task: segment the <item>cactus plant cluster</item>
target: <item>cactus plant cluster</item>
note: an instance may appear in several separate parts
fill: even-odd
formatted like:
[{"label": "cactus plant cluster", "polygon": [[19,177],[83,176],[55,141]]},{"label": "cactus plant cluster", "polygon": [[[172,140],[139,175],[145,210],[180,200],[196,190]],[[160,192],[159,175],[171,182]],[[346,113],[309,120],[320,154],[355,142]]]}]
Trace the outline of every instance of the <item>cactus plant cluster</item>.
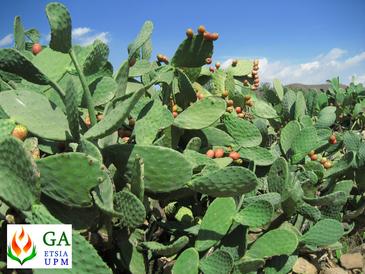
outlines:
[{"label": "cactus plant cluster", "polygon": [[[14,34],[15,46],[0,50],[0,235],[4,235],[7,222],[39,224],[64,223],[73,224],[73,267],[63,273],[161,273],[168,270],[175,274],[196,273],[289,273],[297,257],[309,250],[340,249],[342,237],[349,234],[364,210],[365,170],[365,90],[362,84],[341,88],[337,78],[332,79],[330,90],[305,92],[284,87],[275,79],[272,87],[260,86],[258,60],[236,59],[224,70],[217,61],[212,68],[214,43],[220,36],[200,25],[195,33],[190,27],[171,59],[160,53],[155,60],[151,55],[153,23],[147,20],[128,49],[128,58],[115,71],[108,60],[109,46],[98,40],[88,46],[73,45],[71,37],[72,24],[69,10],[62,3],[49,3],[45,9],[52,33],[49,45],[40,45],[40,33],[34,29],[25,30],[19,17],[15,18]],[[4,245],[0,245],[0,268],[5,268],[6,253]]]}]

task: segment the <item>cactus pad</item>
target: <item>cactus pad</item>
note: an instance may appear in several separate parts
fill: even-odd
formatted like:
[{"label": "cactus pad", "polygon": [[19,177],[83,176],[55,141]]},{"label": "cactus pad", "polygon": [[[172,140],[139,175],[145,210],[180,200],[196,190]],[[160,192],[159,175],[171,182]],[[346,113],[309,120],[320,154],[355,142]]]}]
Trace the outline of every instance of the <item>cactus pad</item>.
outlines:
[{"label": "cactus pad", "polygon": [[212,172],[200,177],[198,177],[191,181],[188,185],[193,190],[216,197],[221,196],[234,196],[240,194],[246,193],[252,191],[256,187],[258,182],[256,176],[253,172],[246,168],[240,167],[225,167],[225,168]]},{"label": "cactus pad", "polygon": [[296,249],[298,245],[298,240],[297,235],[293,232],[289,230],[280,228],[269,231],[255,241],[247,252],[246,255],[253,258],[262,258],[275,256],[282,255],[291,255]]},{"label": "cactus pad", "polygon": [[20,210],[29,210],[32,204],[38,201],[40,194],[39,178],[39,173],[30,155],[23,147],[22,143],[13,137],[0,138],[0,199],[10,206]]},{"label": "cactus pad", "polygon": [[199,255],[197,251],[193,248],[192,247],[185,250],[180,254],[175,263],[172,269],[172,273],[177,274],[198,274],[199,269]]},{"label": "cactus pad", "polygon": [[168,257],[173,255],[176,254],[188,244],[189,240],[190,239],[186,236],[182,236],[179,238],[171,243],[166,245],[156,242],[142,242],[141,245],[142,246],[150,250],[155,254],[159,256],[163,256]]},{"label": "cactus pad", "polygon": [[208,127],[218,120],[224,113],[226,108],[226,104],[224,100],[218,97],[211,96],[198,101],[186,109],[176,117],[174,122],[174,126],[181,128],[188,129],[200,129]]},{"label": "cactus pad", "polygon": [[16,122],[26,126],[30,132],[37,136],[51,140],[62,141],[66,140],[67,136],[70,136],[67,118],[59,108],[54,108],[45,96],[37,93],[25,90],[13,90],[11,91],[5,91],[0,93],[0,105],[9,117],[16,121]]},{"label": "cactus pad", "polygon": [[304,243],[311,246],[324,246],[336,243],[344,234],[344,230],[340,222],[332,219],[323,219],[318,222],[313,226],[302,236],[300,240]]},{"label": "cactus pad", "polygon": [[233,267],[233,260],[229,253],[221,250],[217,250],[209,256],[205,258],[200,261],[199,267],[204,274],[225,273],[230,273]]},{"label": "cactus pad", "polygon": [[259,201],[256,201],[248,205],[234,216],[234,220],[239,223],[246,226],[253,227],[261,227],[270,222],[273,215],[274,209],[271,203],[267,201],[263,200]]},{"label": "cactus pad", "polygon": [[211,203],[206,212],[203,218],[195,244],[195,248],[199,251],[204,251],[214,245],[220,240],[222,239],[229,229],[232,223],[232,219],[236,211],[236,206],[233,198],[228,197],[226,198],[217,198]]},{"label": "cactus pad", "polygon": [[146,213],[145,208],[142,202],[133,193],[123,190],[123,191],[115,193],[114,198],[114,208],[117,214],[121,221],[121,226],[126,226],[131,228],[135,228],[143,223],[146,217]]},{"label": "cactus pad", "polygon": [[41,183],[42,191],[53,199],[70,206],[86,207],[92,205],[92,200],[89,193],[95,187],[103,181],[103,177],[106,176],[100,163],[95,159],[82,153],[72,152],[47,157],[37,161],[37,165],[41,174]]}]

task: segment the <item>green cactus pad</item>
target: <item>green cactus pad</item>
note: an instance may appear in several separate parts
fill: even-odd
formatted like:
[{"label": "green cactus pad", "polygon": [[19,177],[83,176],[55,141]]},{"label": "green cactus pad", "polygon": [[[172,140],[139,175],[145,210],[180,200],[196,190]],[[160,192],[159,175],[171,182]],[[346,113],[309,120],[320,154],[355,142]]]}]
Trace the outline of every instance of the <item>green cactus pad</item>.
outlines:
[{"label": "green cactus pad", "polygon": [[33,65],[31,61],[21,53],[14,49],[0,49],[0,70],[3,70],[7,72],[13,73],[25,79],[30,82],[41,85],[46,85],[50,84],[50,79],[40,71],[37,67]]},{"label": "green cactus pad", "polygon": [[253,227],[261,227],[270,222],[273,216],[274,210],[273,206],[270,202],[263,200],[258,200],[248,205],[234,216],[234,220],[239,223],[246,226]]},{"label": "green cactus pad", "polygon": [[270,230],[270,231],[266,233],[255,241],[247,252],[246,256],[254,258],[262,258],[275,256],[282,255],[291,255],[296,249],[298,245],[298,240],[297,235],[293,232],[289,230],[281,228]]},{"label": "green cactus pad", "polygon": [[209,158],[205,155],[195,151],[185,149],[184,152],[184,156],[192,165],[193,169],[198,168],[204,166],[213,166],[214,168],[218,168],[218,166],[214,160]]},{"label": "green cactus pad", "polygon": [[213,146],[230,146],[234,144],[235,142],[233,138],[228,134],[224,131],[214,127],[209,127],[202,129],[203,134],[205,135],[207,139],[209,144]]},{"label": "green cactus pad", "polygon": [[219,249],[228,252],[234,260],[235,261],[242,257],[244,254],[246,250],[247,241],[246,236],[247,233],[249,228],[246,226],[241,225],[233,223],[233,224],[228,233],[224,236],[220,242]]},{"label": "green cactus pad", "polygon": [[134,56],[141,47],[149,41],[153,30],[153,23],[150,21],[145,21],[139,33],[131,45],[128,47],[129,59]]},{"label": "green cactus pad", "polygon": [[232,219],[236,212],[236,206],[233,198],[227,197],[225,198],[216,198],[209,206],[202,220],[199,230],[196,242],[195,243],[195,247],[199,252],[204,251],[216,244],[220,240],[222,239],[229,229],[232,223]]},{"label": "green cactus pad", "polygon": [[284,96],[284,91],[281,83],[280,80],[276,79],[274,79],[273,84],[274,89],[276,93],[276,94],[280,101],[282,101]]},{"label": "green cactus pad", "polygon": [[254,100],[254,105],[252,108],[252,113],[256,116],[265,119],[273,119],[278,117],[278,115],[276,111],[272,106],[272,105],[265,101],[257,99]]},{"label": "green cactus pad", "polygon": [[264,270],[264,273],[269,274],[285,274],[289,273],[294,265],[298,258],[299,257],[295,255],[289,256],[282,255],[284,256],[278,256],[271,259],[267,264],[267,265]]},{"label": "green cactus pad", "polygon": [[114,208],[117,214],[121,221],[121,225],[126,226],[131,228],[135,228],[143,223],[146,217],[146,213],[144,205],[134,194],[128,191],[124,190],[123,191],[115,193],[114,198]]},{"label": "green cactus pad", "polygon": [[144,198],[144,162],[142,158],[137,155],[136,154],[135,162],[133,168],[131,179],[131,192],[139,198],[139,200],[143,202]]},{"label": "green cactus pad", "polygon": [[247,273],[254,272],[258,271],[258,269],[264,266],[266,260],[255,258],[244,257],[234,263],[235,268],[237,272],[235,273],[240,273],[244,274]]},{"label": "green cactus pad", "polygon": [[68,53],[71,48],[72,39],[71,35],[71,31],[72,27],[70,15],[67,9],[63,4],[54,2],[48,4],[46,8],[46,12],[47,16],[51,29],[51,34],[50,47],[54,50],[64,53]]},{"label": "green cactus pad", "polygon": [[340,222],[332,219],[323,219],[318,222],[313,226],[302,236],[300,240],[305,244],[312,246],[324,246],[336,243],[344,234],[344,230]]},{"label": "green cactus pad", "polygon": [[70,136],[67,118],[59,108],[53,108],[50,102],[45,96],[34,92],[23,90],[13,90],[11,91],[5,91],[0,93],[0,105],[9,117],[16,121],[18,123],[26,126],[30,132],[37,136],[51,140],[62,141],[66,140],[67,136]]},{"label": "green cactus pad", "polygon": [[72,80],[70,80],[67,85],[65,101],[66,111],[68,123],[72,136],[77,143],[80,138],[79,125],[79,116],[78,107],[76,99],[76,93],[74,85]]},{"label": "green cactus pad", "polygon": [[324,176],[324,178],[333,177],[335,177],[342,174],[348,170],[350,168],[355,156],[354,152],[350,151],[351,152],[347,152],[339,161],[333,162],[333,166],[329,169],[325,171]]},{"label": "green cactus pad", "polygon": [[3,137],[11,135],[12,132],[16,125],[14,121],[10,119],[0,119],[0,138]]},{"label": "green cactus pad", "polygon": [[14,40],[15,48],[20,51],[25,50],[25,37],[24,28],[22,24],[21,19],[18,15],[14,19]]},{"label": "green cactus pad", "polygon": [[177,93],[173,92],[175,93],[176,103],[181,107],[184,109],[188,107],[192,103],[196,102],[197,98],[197,96],[191,82],[186,74],[181,70],[178,69],[176,70],[178,82],[178,88],[179,92]]},{"label": "green cactus pad", "polygon": [[198,101],[190,106],[176,117],[174,121],[174,126],[181,128],[188,129],[198,129],[207,128],[219,119],[224,113],[226,108],[226,104],[224,100],[218,97],[211,96]]},{"label": "green cactus pad", "polygon": [[233,260],[229,253],[221,250],[217,250],[209,256],[201,260],[199,264],[199,267],[204,274],[229,273],[230,273],[233,267]]},{"label": "green cactus pad", "polygon": [[71,64],[71,60],[70,55],[55,51],[50,48],[44,48],[40,53],[35,56],[32,60],[33,65],[35,66],[47,75],[48,78],[53,81],[59,81],[66,73]]},{"label": "green cactus pad", "polygon": [[92,84],[90,87],[90,90],[92,94],[92,98],[95,106],[98,106],[103,105],[107,103],[112,100],[116,92],[117,85],[115,81],[113,78],[106,76],[108,77],[102,77],[101,79],[94,82]]},{"label": "green cactus pad", "polygon": [[275,208],[276,208],[280,205],[281,199],[281,195],[278,193],[274,192],[270,192],[268,193],[262,194],[255,196],[248,197],[243,200],[243,206],[248,206],[248,205],[257,201],[266,201],[270,202],[273,206]]},{"label": "green cactus pad", "polygon": [[292,90],[288,90],[284,95],[282,102],[283,112],[284,116],[288,118],[294,118],[295,105],[296,99],[297,98],[296,93]]},{"label": "green cactus pad", "polygon": [[275,160],[275,156],[271,150],[258,146],[254,147],[248,147],[246,148],[244,147],[239,150],[240,156],[241,158],[246,159],[250,161],[252,161],[258,166],[267,166],[272,165]]},{"label": "green cactus pad", "polygon": [[194,179],[188,184],[189,188],[202,193],[207,194],[214,197],[234,196],[252,191],[256,187],[258,183],[256,175],[253,172],[246,168],[229,166],[209,173],[203,176],[198,177]]},{"label": "green cactus pad", "polygon": [[82,152],[89,156],[93,157],[101,163],[103,162],[103,159],[100,151],[98,147],[91,142],[82,137],[77,148],[78,153],[79,152]]},{"label": "green cactus pad", "polygon": [[289,170],[287,161],[283,158],[279,157],[273,164],[270,169],[268,175],[267,180],[268,184],[268,188],[270,192],[276,192],[282,194],[285,190],[289,188],[290,184],[289,179]]},{"label": "green cactus pad", "polygon": [[300,124],[296,121],[290,121],[281,131],[280,138],[280,142],[281,148],[285,155],[288,152],[291,147],[292,144],[297,137],[300,133]]},{"label": "green cactus pad", "polygon": [[293,153],[292,161],[293,163],[297,163],[303,159],[309,152],[317,147],[317,134],[315,128],[311,127],[310,127],[302,129],[299,134],[294,140],[291,146]]},{"label": "green cactus pad", "polygon": [[164,106],[163,106],[159,100],[154,100],[147,104],[142,110],[135,125],[134,132],[136,136],[136,143],[140,145],[148,145],[152,144],[156,137],[157,133],[166,128],[170,126],[174,121],[173,117],[170,111]]},{"label": "green cactus pad", "polygon": [[[68,269],[52,270],[52,273],[81,274],[93,273],[96,272],[102,274],[112,274],[112,271],[100,257],[97,252],[91,244],[83,237],[77,232],[73,232],[72,235],[72,268]],[[42,205],[33,205],[32,210],[26,214],[27,218],[27,222],[29,222],[32,224],[60,224],[60,221],[53,217],[46,208]],[[45,274],[49,273],[49,270],[40,269],[36,269],[33,273],[40,274]]]},{"label": "green cactus pad", "polygon": [[260,132],[258,128],[253,124],[243,119],[241,119],[232,115],[228,115],[224,117],[224,123],[226,127],[228,132],[234,139],[238,144],[244,147],[252,147],[260,145],[262,141],[262,137]]},{"label": "green cactus pad", "polygon": [[152,192],[167,192],[183,188],[186,183],[191,179],[192,173],[192,168],[190,164],[181,153],[171,149],[162,147],[154,146],[124,145],[114,145],[105,148],[102,152],[107,165],[113,163],[121,173],[127,172],[128,176],[132,171],[136,155],[138,154],[144,161],[145,170],[144,171],[145,174],[144,181],[146,189]]},{"label": "green cactus pad", "polygon": [[212,87],[210,91],[213,95],[220,96],[221,96],[223,92],[224,92],[226,87],[225,85],[227,74],[222,70],[218,70],[214,72],[211,77],[211,81]]},{"label": "green cactus pad", "polygon": [[322,216],[321,215],[321,211],[317,208],[306,203],[303,203],[303,204],[299,206],[297,212],[303,216],[304,217],[312,221],[316,222],[320,220]]},{"label": "green cactus pad", "polygon": [[136,92],[132,94],[127,95],[120,100],[110,112],[106,114],[104,118],[98,123],[87,131],[84,136],[88,139],[95,139],[104,137],[113,133],[128,116],[134,106],[145,92],[145,88],[142,88]]},{"label": "green cactus pad", "polygon": [[92,47],[90,51],[83,64],[83,73],[87,76],[88,76],[97,72],[103,67],[104,67],[108,60],[109,53],[109,49],[108,45],[99,40],[95,40],[92,45]]},{"label": "green cactus pad", "polygon": [[103,181],[95,188],[91,191],[91,194],[94,200],[96,206],[107,215],[116,215],[114,210],[113,201],[113,185],[109,175],[107,175],[103,177]]},{"label": "green cactus pad", "polygon": [[171,243],[166,245],[156,242],[142,242],[141,245],[142,246],[148,249],[158,256],[163,256],[168,257],[178,253],[181,250],[188,244],[189,240],[190,239],[186,236],[182,236],[179,238]]},{"label": "green cactus pad", "polygon": [[198,137],[193,137],[193,138],[189,140],[188,144],[186,146],[185,150],[188,150],[199,151],[201,147],[202,142],[200,138]]},{"label": "green cactus pad", "polygon": [[23,147],[22,143],[13,137],[0,138],[0,199],[10,206],[11,206],[19,210],[29,210],[33,204],[39,200],[40,193],[39,178],[39,173],[30,155]]},{"label": "green cactus pad", "polygon": [[72,152],[47,157],[37,161],[37,165],[41,174],[41,182],[42,192],[43,192],[52,198],[66,205],[80,207],[87,207],[92,205],[92,200],[89,193],[95,187],[103,181],[103,177],[106,176],[100,162],[93,158],[82,153]]},{"label": "green cactus pad", "polygon": [[250,60],[238,59],[237,62],[238,63],[234,66],[232,66],[232,65],[227,68],[227,72],[228,72],[232,75],[237,77],[241,76],[245,76],[250,75],[253,69],[253,62]]},{"label": "green cactus pad", "polygon": [[336,120],[336,107],[332,106],[329,106],[324,108],[319,112],[318,117],[318,119],[316,125],[317,128],[327,128],[333,125]]},{"label": "green cactus pad", "polygon": [[206,58],[211,57],[213,52],[213,41],[208,41],[203,38],[203,35],[199,34],[194,36],[193,38],[187,38],[180,44],[173,57],[171,61],[171,64],[177,67],[199,67],[204,65]]},{"label": "green cactus pad", "polygon": [[295,114],[294,116],[297,120],[304,116],[306,113],[306,101],[303,92],[299,91],[296,95],[295,110]]},{"label": "green cactus pad", "polygon": [[335,191],[337,192],[330,193],[330,194],[314,198],[304,197],[303,196],[303,200],[309,204],[315,206],[321,206],[330,204],[334,205],[338,203],[342,203],[346,201],[348,197],[345,192],[341,191]]},{"label": "green cactus pad", "polygon": [[185,250],[180,254],[175,263],[172,269],[172,273],[177,274],[198,274],[199,268],[199,255],[197,251],[192,247]]}]

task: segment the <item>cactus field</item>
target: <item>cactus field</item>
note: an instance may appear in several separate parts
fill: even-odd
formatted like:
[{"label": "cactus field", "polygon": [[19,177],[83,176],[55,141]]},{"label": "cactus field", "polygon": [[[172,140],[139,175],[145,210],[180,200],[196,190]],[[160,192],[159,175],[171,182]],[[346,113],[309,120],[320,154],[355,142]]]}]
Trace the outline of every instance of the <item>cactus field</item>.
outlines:
[{"label": "cactus field", "polygon": [[[73,45],[71,16],[64,4],[53,2],[44,7],[51,34],[49,44],[41,44],[39,31],[25,24],[18,15],[14,21],[14,46],[0,50],[0,273],[72,273],[76,274],[139,273],[207,274],[270,273],[301,273],[293,270],[298,258],[315,259],[319,270],[330,264],[339,265],[341,255],[365,241],[365,88],[360,84],[351,83],[344,89],[336,77],[330,81],[328,90],[304,90],[285,87],[278,79],[269,85],[260,83],[260,64],[258,60],[237,59],[225,68],[214,61],[213,52],[218,33],[197,25],[181,32],[181,41],[173,56],[152,55],[153,22],[146,21],[127,49],[128,57],[114,70],[109,60],[109,46],[98,39],[88,46]],[[6,224],[73,224],[73,269],[14,271],[6,269]]]}]

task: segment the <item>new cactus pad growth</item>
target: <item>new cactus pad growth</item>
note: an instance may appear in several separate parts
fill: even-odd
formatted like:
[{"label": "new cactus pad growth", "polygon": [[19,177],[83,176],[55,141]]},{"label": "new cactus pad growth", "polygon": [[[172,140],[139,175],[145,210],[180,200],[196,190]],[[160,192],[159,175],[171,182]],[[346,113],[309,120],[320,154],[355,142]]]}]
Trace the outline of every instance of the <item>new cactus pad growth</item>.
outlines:
[{"label": "new cactus pad growth", "polygon": [[[49,45],[41,45],[38,41],[46,41],[37,30],[24,28],[18,16],[14,22],[14,48],[0,48],[0,238],[5,239],[6,224],[15,223],[24,224],[68,223],[73,225],[73,267],[64,273],[163,273],[170,270],[175,274],[220,273],[291,273],[298,258],[321,254],[326,258],[333,258],[347,248],[351,235],[359,235],[364,207],[365,137],[364,133],[365,89],[361,84],[352,83],[346,87],[340,86],[338,78],[331,79],[328,90],[305,91],[284,86],[276,78],[271,86],[260,85],[262,81],[259,60],[234,59],[226,63],[212,63],[218,33],[201,26],[180,31],[181,41],[169,58],[162,53],[152,57],[153,23],[148,20],[125,50],[126,58],[114,69],[109,59],[109,46],[98,39],[88,46],[74,44],[71,15],[66,6],[60,3],[48,3],[45,9],[50,28]],[[0,245],[0,273],[4,268],[8,246]],[[39,268],[28,273],[44,273]]]}]

